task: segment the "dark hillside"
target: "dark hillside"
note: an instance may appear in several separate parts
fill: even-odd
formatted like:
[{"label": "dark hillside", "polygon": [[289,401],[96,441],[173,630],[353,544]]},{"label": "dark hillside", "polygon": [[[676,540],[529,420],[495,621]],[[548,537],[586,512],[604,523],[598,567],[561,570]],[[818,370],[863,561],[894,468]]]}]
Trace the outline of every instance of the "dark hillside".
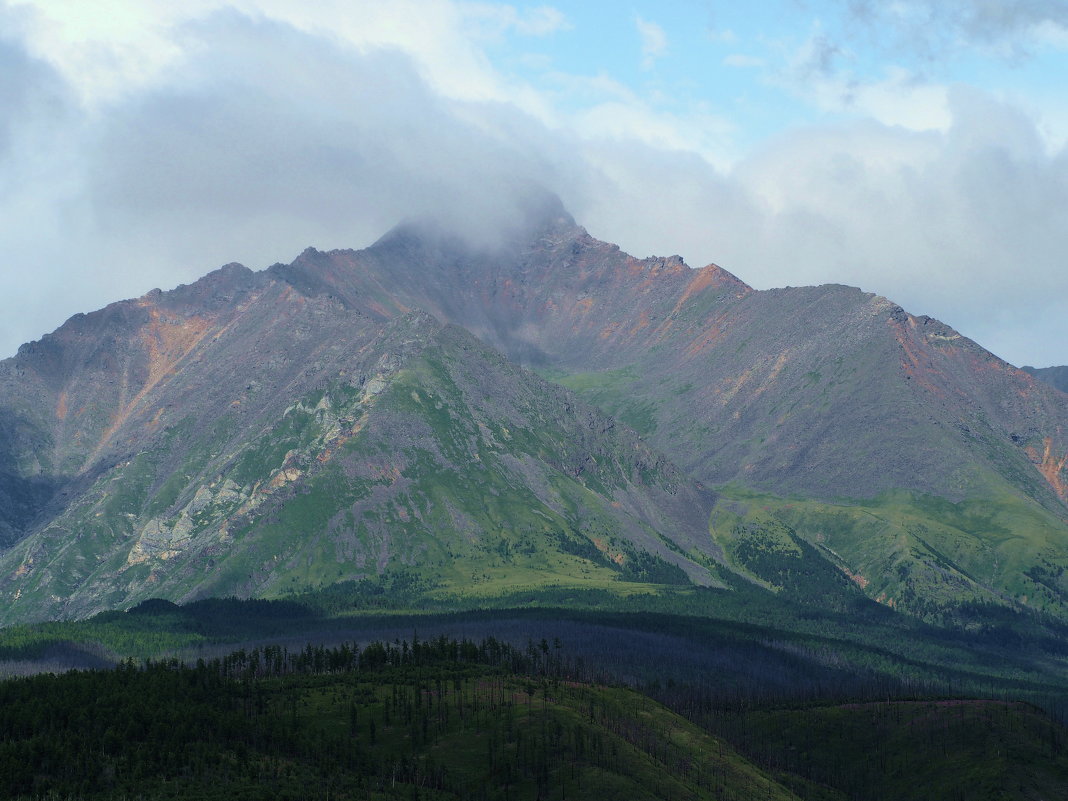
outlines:
[{"label": "dark hillside", "polygon": [[1068,392],[1068,366],[1060,366],[1044,368],[1036,368],[1025,366],[1022,369],[1034,377],[1047,383],[1063,392]]}]

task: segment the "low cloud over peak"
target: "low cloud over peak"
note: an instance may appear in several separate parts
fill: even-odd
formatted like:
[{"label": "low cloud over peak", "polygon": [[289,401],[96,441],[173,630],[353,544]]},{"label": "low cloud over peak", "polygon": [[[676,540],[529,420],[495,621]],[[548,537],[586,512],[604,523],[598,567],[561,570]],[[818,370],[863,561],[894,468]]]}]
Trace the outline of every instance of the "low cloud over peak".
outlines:
[{"label": "low cloud over peak", "polygon": [[[492,246],[520,225],[531,186],[546,187],[596,237],[614,242],[638,256],[681,252],[689,264],[719,263],[756,287],[838,281],[880,293],[914,311],[939,317],[1012,362],[1066,363],[1068,215],[1068,155],[1042,137],[1036,119],[1016,104],[980,88],[955,83],[939,91],[937,125],[895,125],[889,104],[915,88],[889,78],[878,92],[859,93],[851,116],[795,125],[748,147],[740,159],[714,158],[731,127],[710,107],[684,113],[605,77],[554,77],[555,87],[583,86],[591,100],[573,111],[555,94],[494,66],[478,42],[512,31],[537,41],[579,29],[570,15],[494,9],[471,39],[472,15],[453,3],[409,0],[441,29],[433,48],[428,26],[416,25],[407,40],[380,6],[337,13],[337,33],[326,31],[324,19],[286,4],[244,2],[230,7],[205,0],[202,11],[150,28],[170,49],[153,73],[89,101],[46,40],[19,33],[0,40],[0,180],[3,186],[4,301],[0,311],[0,356],[55,327],[66,317],[151,288],[189,282],[218,265],[236,260],[255,268],[292,258],[310,243],[321,249],[364,247],[402,220],[427,219],[476,243]],[[23,8],[0,10],[21,20],[13,31],[37,30]],[[677,50],[674,38],[654,70],[641,73],[653,81]],[[630,62],[635,69],[633,18],[628,20]],[[448,67],[444,42],[458,55]]]}]

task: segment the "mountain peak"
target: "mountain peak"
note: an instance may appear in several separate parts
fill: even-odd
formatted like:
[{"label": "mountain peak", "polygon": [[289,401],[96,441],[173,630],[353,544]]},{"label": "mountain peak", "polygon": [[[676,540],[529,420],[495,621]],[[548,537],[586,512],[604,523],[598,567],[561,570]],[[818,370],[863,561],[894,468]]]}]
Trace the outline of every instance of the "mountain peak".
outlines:
[{"label": "mountain peak", "polygon": [[458,226],[455,221],[437,214],[427,214],[411,217],[397,224],[372,245],[372,249],[392,250],[429,249],[436,251],[453,251],[467,254],[484,253],[515,252],[548,236],[554,239],[571,234],[585,232],[566,209],[560,198],[551,192],[539,188],[520,192],[502,203],[502,207],[493,220],[481,220]]}]

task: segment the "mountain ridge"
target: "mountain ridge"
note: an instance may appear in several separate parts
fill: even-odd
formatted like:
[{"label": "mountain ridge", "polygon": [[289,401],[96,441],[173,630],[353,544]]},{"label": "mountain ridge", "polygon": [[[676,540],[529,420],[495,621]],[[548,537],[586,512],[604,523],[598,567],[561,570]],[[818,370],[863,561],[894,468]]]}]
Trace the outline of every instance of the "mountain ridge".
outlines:
[{"label": "mountain ridge", "polygon": [[1054,366],[1043,368],[1036,368],[1024,365],[1021,369],[1034,377],[1051,385],[1063,392],[1068,392],[1068,366]]}]

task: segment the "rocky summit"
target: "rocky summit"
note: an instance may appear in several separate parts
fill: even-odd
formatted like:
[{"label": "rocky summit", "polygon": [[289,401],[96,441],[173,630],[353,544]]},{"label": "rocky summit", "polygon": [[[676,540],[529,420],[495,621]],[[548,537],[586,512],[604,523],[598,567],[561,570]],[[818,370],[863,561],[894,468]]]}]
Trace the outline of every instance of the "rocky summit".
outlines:
[{"label": "rocky summit", "polygon": [[256,272],[232,263],[195,282],[80,315],[0,364],[0,622],[82,617],[157,596],[180,601],[209,596],[282,597],[345,582],[403,578],[433,596],[484,599],[528,589],[570,587],[641,593],[666,584],[729,587],[741,580],[775,593],[811,593],[813,577],[837,580],[883,604],[925,618],[956,619],[978,608],[1036,609],[1068,619],[1068,395],[1001,360],[937,320],[913,316],[889,300],[842,285],[757,291],[715,264],[693,270],[678,257],[638,259],[592,237],[554,201],[536,205],[525,225],[482,247],[428,224],[404,223],[364,251],[305,251],[295,261]]}]

